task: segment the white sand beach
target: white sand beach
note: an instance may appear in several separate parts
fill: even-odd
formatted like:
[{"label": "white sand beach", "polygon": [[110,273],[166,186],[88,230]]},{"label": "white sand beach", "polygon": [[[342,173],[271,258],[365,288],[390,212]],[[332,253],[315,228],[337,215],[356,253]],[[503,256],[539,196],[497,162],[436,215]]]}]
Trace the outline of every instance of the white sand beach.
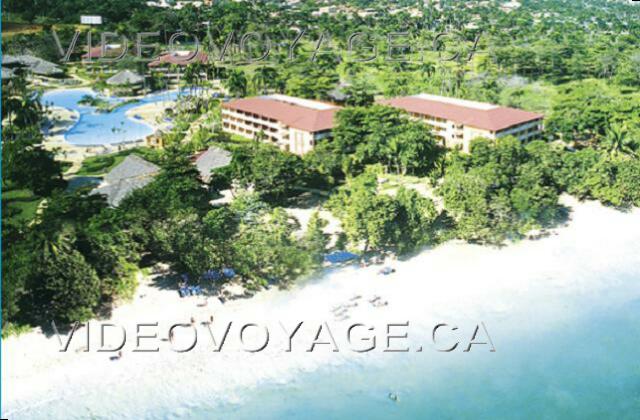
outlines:
[{"label": "white sand beach", "polygon": [[162,129],[167,127],[168,123],[162,121],[164,115],[165,109],[173,107],[175,105],[175,101],[167,101],[165,102],[158,102],[141,105],[131,109],[126,112],[127,117],[132,118],[138,117],[147,124],[156,129]]},{"label": "white sand beach", "polygon": [[[127,337],[122,358],[116,361],[109,360],[115,353],[99,352],[99,323],[92,324],[91,351],[83,353],[85,329],[78,330],[66,353],[59,351],[60,346],[56,337],[47,337],[38,330],[2,341],[2,376],[11,389],[3,388],[4,414],[10,418],[47,418],[65,414],[69,418],[108,412],[114,418],[134,418],[147,406],[161,407],[168,417],[179,415],[178,408],[208,401],[241,401],[243,394],[263,381],[288,381],[300,372],[353,361],[364,364],[383,360],[386,354],[380,351],[356,354],[347,344],[343,327],[358,322],[377,327],[378,345],[384,346],[384,324],[410,321],[410,332],[421,332],[420,338],[411,333],[410,344],[430,336],[430,328],[441,322],[485,322],[498,349],[505,334],[530,334],[553,323],[562,323],[567,314],[585,311],[580,296],[599,295],[606,304],[615,304],[616,299],[640,288],[640,284],[614,284],[606,273],[622,270],[640,277],[640,210],[624,213],[591,202],[581,203],[564,196],[565,204],[572,206],[571,220],[567,226],[559,228],[549,237],[535,241],[524,241],[501,249],[451,242],[401,261],[390,262],[397,272],[388,276],[378,275],[379,265],[365,268],[350,267],[326,271],[287,290],[266,290],[251,298],[220,302],[212,297],[204,307],[202,297],[180,298],[175,289],[161,289],[149,278],[142,281],[134,300],[115,309],[109,322],[126,327]],[[192,316],[196,320],[199,342],[191,352],[177,353],[166,339],[169,325],[181,322],[189,324]],[[268,347],[262,352],[247,352],[238,338],[238,326],[246,323],[257,323],[269,326],[270,338]],[[321,345],[313,352],[306,352],[320,323],[327,321],[341,350],[334,353],[329,345]],[[158,327],[144,328],[143,334],[157,332],[159,339],[144,339],[144,347],[160,347],[158,352],[132,352],[136,345],[136,323],[158,323]],[[214,331],[220,339],[229,321],[233,323],[222,351],[214,352],[211,338],[200,322],[208,320],[214,315]],[[288,340],[279,322],[291,329],[300,321],[306,322],[294,340],[292,352],[285,352]],[[181,329],[172,346],[185,348],[191,341],[186,329]],[[262,341],[256,329],[247,332],[246,347],[256,346]],[[517,330],[521,320],[529,320],[526,331]],[[376,296],[388,305],[375,305],[370,303]],[[571,307],[569,312],[556,309]]]}]

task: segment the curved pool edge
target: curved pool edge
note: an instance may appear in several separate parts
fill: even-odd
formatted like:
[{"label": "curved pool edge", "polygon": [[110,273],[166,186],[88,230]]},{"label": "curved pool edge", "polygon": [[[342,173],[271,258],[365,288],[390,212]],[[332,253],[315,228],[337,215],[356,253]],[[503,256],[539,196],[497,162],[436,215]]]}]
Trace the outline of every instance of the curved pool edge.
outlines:
[{"label": "curved pool edge", "polygon": [[[57,88],[43,92],[41,100],[42,104],[50,109],[61,108],[73,114],[76,120],[71,124],[63,128],[59,133],[52,135],[48,131],[43,131],[43,134],[48,137],[56,136],[60,135],[66,144],[72,147],[80,148],[95,147],[108,147],[138,144],[145,141],[148,136],[157,133],[161,126],[160,124],[155,124],[147,120],[135,118],[136,109],[149,104],[164,101],[176,101],[173,97],[179,90],[175,89],[147,94],[142,96],[125,98],[124,100],[128,100],[135,99],[137,102],[129,104],[132,108],[119,111],[123,114],[120,118],[120,124],[125,121],[130,125],[144,127],[144,133],[132,133],[131,138],[125,138],[121,140],[111,141],[96,143],[82,143],[75,141],[69,139],[69,135],[82,124],[84,115],[91,115],[95,112],[95,108],[87,106],[88,111],[85,113],[78,109],[63,105],[60,101],[56,101],[57,98],[51,98],[52,95],[64,97],[65,93],[71,93],[75,96],[85,93],[95,95],[101,95],[101,93],[93,89],[87,87],[69,88]],[[77,99],[70,102],[78,108]],[[117,98],[124,99],[119,97],[105,96],[109,99]],[[106,116],[112,113],[105,113]],[[161,97],[166,94],[166,98]],[[95,135],[99,136],[100,132]]]}]

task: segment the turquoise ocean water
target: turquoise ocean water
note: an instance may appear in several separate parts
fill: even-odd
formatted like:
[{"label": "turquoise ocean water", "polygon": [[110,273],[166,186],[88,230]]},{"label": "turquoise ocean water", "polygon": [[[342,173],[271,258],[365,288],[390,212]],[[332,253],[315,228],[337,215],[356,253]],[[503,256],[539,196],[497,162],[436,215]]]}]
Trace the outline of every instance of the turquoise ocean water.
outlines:
[{"label": "turquoise ocean water", "polygon": [[[557,328],[542,334],[527,334],[527,324],[511,339],[492,335],[496,345],[496,353],[480,350],[467,353],[440,353],[430,352],[392,355],[383,365],[373,367],[356,365],[329,368],[300,375],[295,381],[284,384],[264,384],[243,396],[241,402],[179,411],[185,418],[292,419],[362,418],[371,419],[399,418],[550,419],[640,419],[640,296],[631,297],[627,302],[613,306],[603,306],[574,322],[563,323]],[[397,403],[389,399],[389,392],[398,395]]]}]

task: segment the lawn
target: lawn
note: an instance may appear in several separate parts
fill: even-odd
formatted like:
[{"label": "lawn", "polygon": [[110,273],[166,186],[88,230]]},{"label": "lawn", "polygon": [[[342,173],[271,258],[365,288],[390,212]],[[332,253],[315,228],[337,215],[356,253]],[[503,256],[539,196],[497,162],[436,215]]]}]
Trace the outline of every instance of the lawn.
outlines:
[{"label": "lawn", "polygon": [[29,189],[14,189],[12,190],[2,190],[2,196],[3,204],[6,204],[10,218],[15,221],[29,221],[34,218],[39,204],[43,198],[34,195]]},{"label": "lawn", "polygon": [[235,134],[227,133],[226,139],[222,140],[222,139],[214,141],[210,144],[213,146],[218,146],[222,148],[232,152],[238,148],[246,147],[254,143],[254,140]]}]

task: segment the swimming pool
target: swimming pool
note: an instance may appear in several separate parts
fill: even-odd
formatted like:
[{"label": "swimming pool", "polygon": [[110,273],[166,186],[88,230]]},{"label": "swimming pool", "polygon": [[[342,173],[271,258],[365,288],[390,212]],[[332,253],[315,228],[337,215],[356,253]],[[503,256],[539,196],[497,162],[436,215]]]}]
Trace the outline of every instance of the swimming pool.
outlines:
[{"label": "swimming pool", "polygon": [[113,103],[124,102],[124,99],[104,96],[93,90],[84,88],[78,89],[68,89],[46,92],[42,97],[41,101],[43,105],[61,107],[77,112],[79,116],[78,120],[65,134],[66,141],[71,144],[81,146],[113,144],[129,142],[143,139],[154,132],[154,128],[143,121],[130,118],[126,115],[127,111],[144,104],[173,101],[178,97],[178,91],[165,91],[148,95],[136,101],[119,107],[111,112],[97,112],[95,107],[78,104],[85,95],[103,98]]}]

